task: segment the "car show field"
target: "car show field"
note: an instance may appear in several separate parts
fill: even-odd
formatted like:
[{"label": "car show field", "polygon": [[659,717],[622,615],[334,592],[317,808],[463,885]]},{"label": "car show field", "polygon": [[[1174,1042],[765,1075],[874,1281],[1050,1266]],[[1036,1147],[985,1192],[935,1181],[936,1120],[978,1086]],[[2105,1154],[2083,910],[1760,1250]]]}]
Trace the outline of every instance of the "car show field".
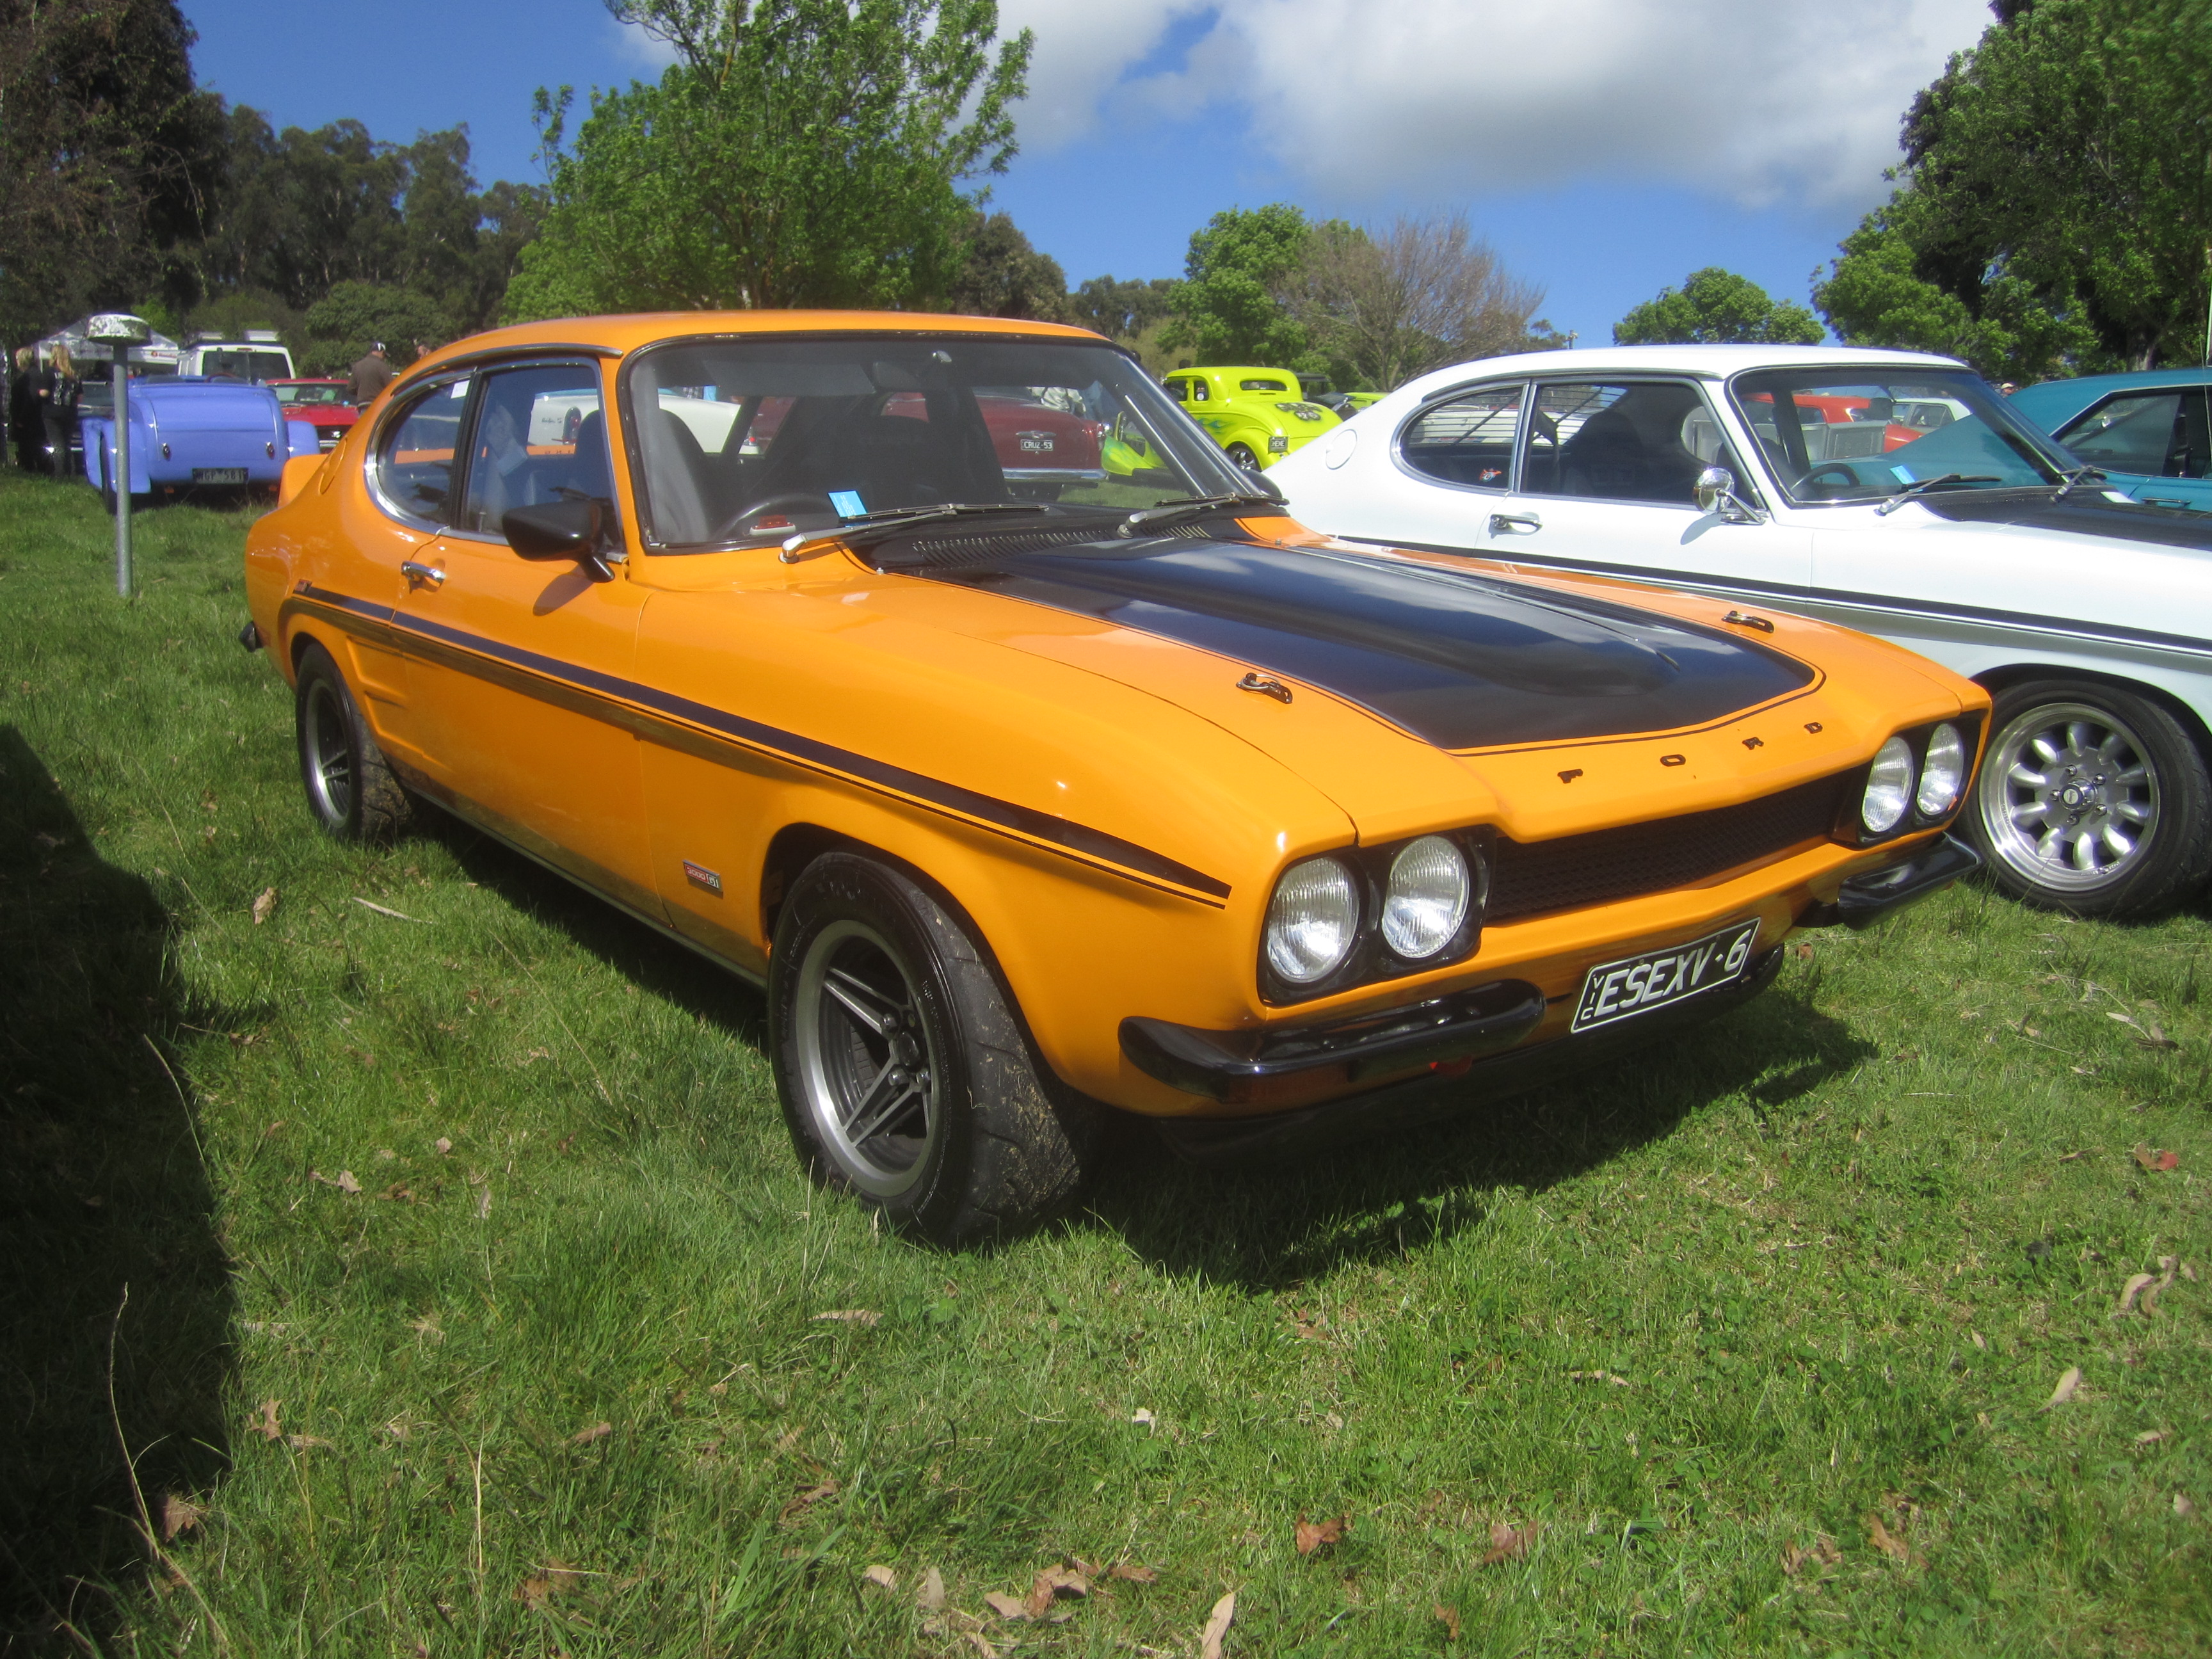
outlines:
[{"label": "car show field", "polygon": [[0,1301],[13,1391],[0,1502],[40,1516],[26,1578],[47,1587],[57,1649],[77,1629],[112,1650],[880,1653],[1194,1651],[1210,1611],[1234,1594],[1228,1653],[2185,1652],[2212,1633],[2204,1516],[2212,1509],[2208,923],[2202,899],[2145,924],[2077,923],[1961,885],[1874,932],[1800,936],[1767,995],[1639,1057],[1303,1167],[1197,1170],[1128,1133],[1065,1223],[986,1253],[919,1249],[811,1187],[789,1157],[756,994],[501,847],[441,817],[383,848],[331,841],[301,807],[289,693],[235,643],[246,514],[184,505],[140,516],[140,598],[106,592],[107,522],[84,487],[0,477],[0,981],[9,1003],[3,1232],[25,1273]]}]

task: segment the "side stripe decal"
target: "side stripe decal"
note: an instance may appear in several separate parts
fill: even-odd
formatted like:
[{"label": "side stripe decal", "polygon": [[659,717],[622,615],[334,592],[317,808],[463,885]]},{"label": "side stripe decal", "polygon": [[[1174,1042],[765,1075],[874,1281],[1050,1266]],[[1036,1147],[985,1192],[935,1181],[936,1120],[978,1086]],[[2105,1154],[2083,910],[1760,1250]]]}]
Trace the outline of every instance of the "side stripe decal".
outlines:
[{"label": "side stripe decal", "polygon": [[1834,604],[1940,620],[1986,622],[2116,643],[2148,645],[2212,657],[2212,641],[2199,637],[1991,608],[1906,599],[1899,597],[1820,587],[1809,588],[1733,576],[1723,578],[1706,573],[1589,560],[1556,558],[1514,550],[1511,553],[1401,540],[1344,536],[1338,539],[1383,548],[1395,548],[1626,578],[1704,592],[1759,597],[1777,603]]},{"label": "side stripe decal", "polygon": [[583,667],[301,581],[295,586],[294,596],[425,637],[613,699],[620,699],[743,743],[871,784],[1142,876],[1225,901],[1232,890],[1229,884],[1120,837],[730,713],[633,681]]}]

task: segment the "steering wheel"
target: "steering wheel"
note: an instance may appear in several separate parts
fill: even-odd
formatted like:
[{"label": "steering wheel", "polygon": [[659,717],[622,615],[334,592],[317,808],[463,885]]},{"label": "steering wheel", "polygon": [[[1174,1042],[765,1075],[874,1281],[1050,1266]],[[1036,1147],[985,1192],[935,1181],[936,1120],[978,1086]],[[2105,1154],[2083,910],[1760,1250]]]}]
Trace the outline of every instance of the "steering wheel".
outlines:
[{"label": "steering wheel", "polygon": [[1838,461],[1830,461],[1814,466],[1801,477],[1798,482],[1801,486],[1816,483],[1823,473],[1838,474],[1838,485],[1843,488],[1855,488],[1862,486],[1863,482],[1850,465]]},{"label": "steering wheel", "polygon": [[826,514],[832,518],[841,517],[825,493],[792,489],[757,500],[737,511],[718,526],[714,535],[717,540],[732,536],[750,520],[778,511],[789,514],[803,512]]}]

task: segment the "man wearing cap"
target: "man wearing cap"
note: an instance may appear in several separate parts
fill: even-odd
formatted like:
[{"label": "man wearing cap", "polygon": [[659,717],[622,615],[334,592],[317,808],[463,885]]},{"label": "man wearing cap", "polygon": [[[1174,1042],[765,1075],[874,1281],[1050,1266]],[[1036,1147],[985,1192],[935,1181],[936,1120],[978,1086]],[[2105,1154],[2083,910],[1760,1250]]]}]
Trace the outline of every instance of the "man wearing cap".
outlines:
[{"label": "man wearing cap", "polygon": [[351,366],[352,399],[356,407],[366,408],[395,377],[395,372],[386,358],[384,342],[373,342],[368,355]]}]

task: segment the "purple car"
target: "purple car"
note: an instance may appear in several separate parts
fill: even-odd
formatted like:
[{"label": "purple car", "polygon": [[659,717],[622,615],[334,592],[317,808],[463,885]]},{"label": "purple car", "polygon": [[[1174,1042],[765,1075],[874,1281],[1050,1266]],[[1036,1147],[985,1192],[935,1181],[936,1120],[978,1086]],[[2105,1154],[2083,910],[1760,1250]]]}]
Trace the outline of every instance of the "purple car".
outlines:
[{"label": "purple car", "polygon": [[[276,490],[285,463],[295,455],[319,453],[313,428],[287,420],[276,395],[264,386],[221,379],[179,376],[133,380],[128,394],[130,485],[132,496],[169,497],[190,489]],[[112,507],[114,501],[112,412],[87,416],[81,422],[86,477]]]}]

